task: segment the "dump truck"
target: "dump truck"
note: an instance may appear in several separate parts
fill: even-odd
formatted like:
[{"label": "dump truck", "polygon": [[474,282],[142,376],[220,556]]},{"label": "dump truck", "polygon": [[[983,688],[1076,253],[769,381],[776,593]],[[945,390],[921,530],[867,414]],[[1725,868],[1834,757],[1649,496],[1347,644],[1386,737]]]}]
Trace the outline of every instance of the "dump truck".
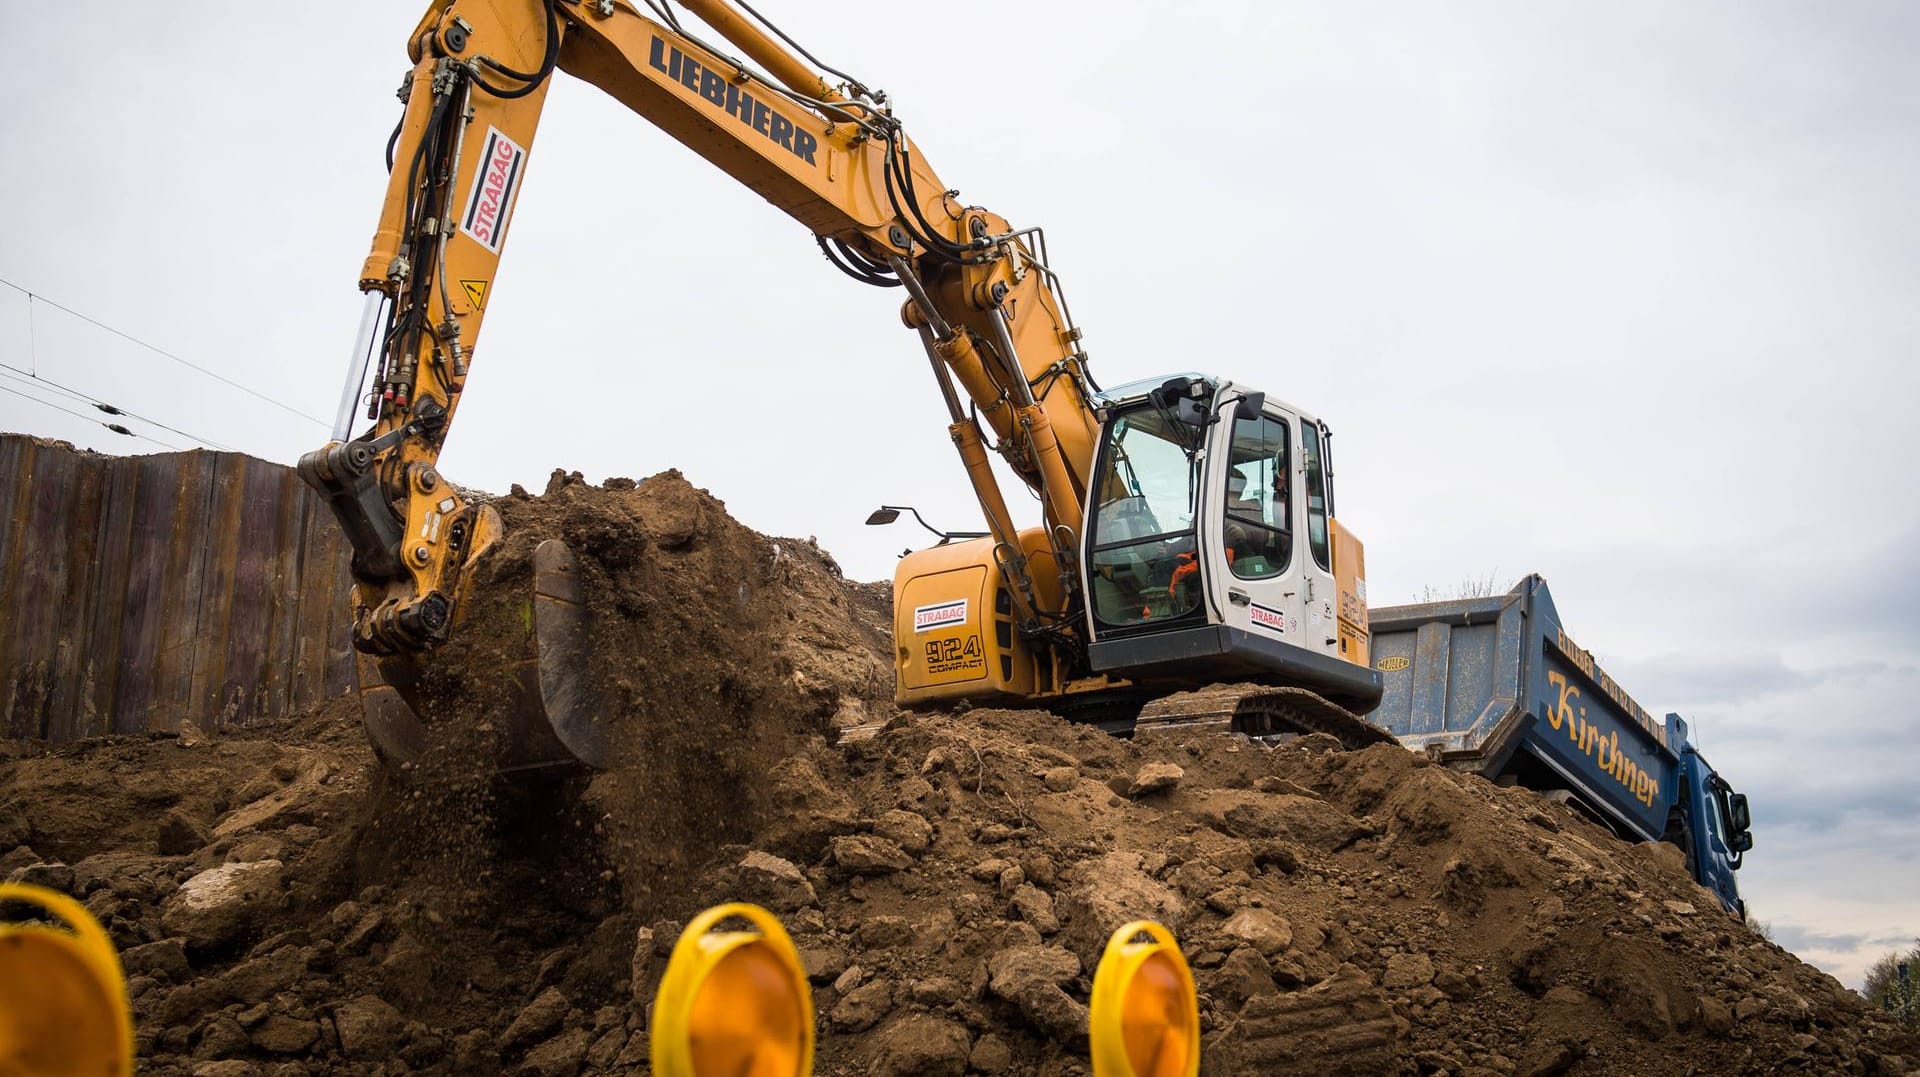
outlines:
[{"label": "dump truck", "polygon": [[1535,790],[1567,803],[1627,840],[1672,842],[1684,851],[1690,873],[1736,915],[1745,915],[1733,874],[1753,844],[1749,802],[1715,771],[1691,742],[1687,722],[1675,713],[1655,720],[1566,632],[1543,577],[1530,574],[1506,594],[1372,609],[1370,616],[1373,667],[1383,675],[1383,696],[1366,719],[1449,767]]}]

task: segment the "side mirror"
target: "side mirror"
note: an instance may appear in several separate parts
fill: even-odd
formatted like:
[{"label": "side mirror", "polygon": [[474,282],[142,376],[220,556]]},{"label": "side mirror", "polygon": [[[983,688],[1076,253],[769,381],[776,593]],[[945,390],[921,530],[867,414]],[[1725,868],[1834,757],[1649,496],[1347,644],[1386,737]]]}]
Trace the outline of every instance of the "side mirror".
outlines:
[{"label": "side mirror", "polygon": [[1751,837],[1745,833],[1751,829],[1751,816],[1746,794],[1732,793],[1727,800],[1731,826],[1736,835],[1745,835],[1749,839],[1747,848],[1751,846]]},{"label": "side mirror", "polygon": [[1264,404],[1264,392],[1250,392],[1245,394],[1236,402],[1235,413],[1235,418],[1243,420],[1253,420],[1261,417]]},{"label": "side mirror", "polygon": [[1741,854],[1752,849],[1754,843],[1752,834],[1746,830],[1733,835],[1729,843],[1732,852]]},{"label": "side mirror", "polygon": [[891,507],[883,507],[876,510],[866,519],[865,524],[873,526],[891,524],[899,518],[899,510]]}]

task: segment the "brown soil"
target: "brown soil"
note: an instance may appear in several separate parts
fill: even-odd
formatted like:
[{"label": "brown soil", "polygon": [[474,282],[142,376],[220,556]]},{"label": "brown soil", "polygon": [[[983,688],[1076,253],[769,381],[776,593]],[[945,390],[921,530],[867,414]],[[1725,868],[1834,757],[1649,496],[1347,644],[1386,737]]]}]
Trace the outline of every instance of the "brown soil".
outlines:
[{"label": "brown soil", "polygon": [[[511,538],[483,571],[484,592],[443,665],[469,675],[437,686],[452,726],[487,724],[487,669],[512,651],[532,543],[557,534],[583,553],[600,628],[600,670],[622,713],[620,766],[589,778],[494,781],[451,767],[390,781],[370,757],[348,700],[284,725],[53,746],[0,741],[0,872],[73,891],[108,924],[130,974],[144,1072],[162,1074],[645,1073],[647,1005],[681,923],[707,904],[744,897],[780,911],[815,983],[820,1074],[1085,1074],[1085,1002],[1102,943],[1118,922],[1148,916],[1174,929],[1197,971],[1209,1074],[1906,1073],[1920,1066],[1920,1042],[1899,1033],[1832,979],[1748,931],[1686,877],[1671,847],[1624,845],[1555,803],[1446,771],[1392,745],[1345,753],[1314,737],[1272,749],[1223,735],[1122,741],[1033,710],[898,714],[891,709],[886,585],[853,584],[810,542],[763,538],[735,524],[718,501],[673,474],[594,487],[560,474],[544,496],[501,499]],[[229,919],[191,915],[181,885],[225,864],[252,874]],[[873,736],[836,738],[836,730],[879,722]]]}]

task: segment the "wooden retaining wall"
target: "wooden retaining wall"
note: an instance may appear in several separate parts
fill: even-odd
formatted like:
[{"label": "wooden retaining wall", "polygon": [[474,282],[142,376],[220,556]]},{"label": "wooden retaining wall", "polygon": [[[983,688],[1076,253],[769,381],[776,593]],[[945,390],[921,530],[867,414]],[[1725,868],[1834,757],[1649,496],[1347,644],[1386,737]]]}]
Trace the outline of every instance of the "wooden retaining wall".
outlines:
[{"label": "wooden retaining wall", "polygon": [[330,513],[289,467],[234,453],[199,451],[131,457],[107,457],[24,435],[0,436],[0,734],[61,741],[97,735],[174,729],[184,716],[207,728],[266,721],[353,690],[347,545]]}]

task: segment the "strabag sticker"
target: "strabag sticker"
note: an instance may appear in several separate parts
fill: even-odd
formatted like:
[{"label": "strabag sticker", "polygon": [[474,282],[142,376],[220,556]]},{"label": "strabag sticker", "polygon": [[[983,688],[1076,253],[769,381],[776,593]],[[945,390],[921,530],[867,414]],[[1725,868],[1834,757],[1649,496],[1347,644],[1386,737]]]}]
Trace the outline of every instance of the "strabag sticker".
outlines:
[{"label": "strabag sticker", "polygon": [[494,127],[489,126],[479,171],[475,178],[461,220],[460,230],[478,242],[491,253],[498,254],[524,168],[526,151]]},{"label": "strabag sticker", "polygon": [[914,629],[916,633],[964,623],[968,620],[968,599],[962,599],[950,602],[916,607],[914,611]]},{"label": "strabag sticker", "polygon": [[1284,634],[1286,630],[1285,623],[1285,616],[1281,612],[1254,603],[1250,608],[1250,618],[1253,624]]}]

